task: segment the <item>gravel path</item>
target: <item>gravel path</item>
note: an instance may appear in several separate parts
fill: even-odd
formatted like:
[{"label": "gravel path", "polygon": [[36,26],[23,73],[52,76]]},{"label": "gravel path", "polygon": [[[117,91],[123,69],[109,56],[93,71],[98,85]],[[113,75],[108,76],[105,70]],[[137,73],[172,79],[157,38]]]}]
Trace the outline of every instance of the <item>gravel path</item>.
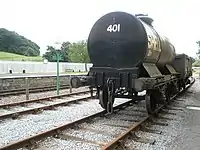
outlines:
[{"label": "gravel path", "polygon": [[[82,104],[73,104],[69,106],[61,107],[56,107],[56,110],[51,110],[45,111],[39,114],[33,115],[26,115],[20,118],[21,119],[14,120],[8,119],[0,123],[0,146],[6,145],[7,144],[12,141],[27,137],[30,135],[34,135],[35,134],[62,124],[71,122],[81,118],[98,112],[102,110],[103,110],[100,106],[98,102],[98,100],[94,99],[89,101],[83,102],[80,103]],[[128,100],[123,99],[115,101],[115,105],[122,103],[123,103]]]},{"label": "gravel path", "polygon": [[[5,97],[0,97],[0,105],[3,104],[11,103],[16,102],[22,101],[26,100],[26,95],[22,94],[24,95],[11,96]],[[44,97],[54,96],[56,95],[56,91],[54,90],[55,91],[51,91],[36,93],[30,93],[29,98],[30,99],[36,99]],[[81,87],[76,89],[75,88],[71,90],[73,91],[71,92],[80,92],[85,90],[89,90],[89,88],[87,87]],[[60,90],[60,94],[65,94],[70,93],[69,89],[62,89],[64,90]]]}]

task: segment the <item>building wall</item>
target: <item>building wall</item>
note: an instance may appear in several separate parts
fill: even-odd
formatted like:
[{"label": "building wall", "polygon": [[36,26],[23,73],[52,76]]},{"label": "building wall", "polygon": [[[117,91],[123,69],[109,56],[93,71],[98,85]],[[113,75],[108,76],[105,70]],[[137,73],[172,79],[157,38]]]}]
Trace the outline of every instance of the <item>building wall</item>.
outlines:
[{"label": "building wall", "polygon": [[[24,61],[26,62],[18,61],[0,61],[0,74],[4,74],[9,73],[9,70],[12,70],[12,73],[23,73],[23,71],[24,69],[26,73],[47,73],[51,72],[53,73],[57,71],[57,64],[53,62],[44,63],[42,62],[32,62]],[[59,63],[59,68],[60,72],[72,71],[77,72],[82,72],[89,71],[89,69],[92,65],[93,64],[77,63]]]}]

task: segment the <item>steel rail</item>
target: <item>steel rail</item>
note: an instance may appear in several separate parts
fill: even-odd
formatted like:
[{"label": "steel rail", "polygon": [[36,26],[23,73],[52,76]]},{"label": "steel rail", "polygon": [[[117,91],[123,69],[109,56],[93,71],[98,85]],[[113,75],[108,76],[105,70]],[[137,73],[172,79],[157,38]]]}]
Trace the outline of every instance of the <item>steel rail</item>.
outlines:
[{"label": "steel rail", "polygon": [[[26,89],[24,88],[20,88],[20,89],[4,90],[1,91],[0,95],[1,97],[5,96],[16,95],[24,94],[26,93]],[[33,93],[42,92],[56,90],[56,86],[45,86],[41,87],[37,87],[29,88],[29,93]],[[71,87],[68,85],[61,85],[60,89],[68,89]]]},{"label": "steel rail", "polygon": [[[4,119],[11,118],[15,119],[16,118],[20,115],[34,113],[36,113],[42,110],[47,110],[54,109],[56,107],[61,106],[65,105],[64,106],[69,104],[76,103],[80,101],[84,101],[89,99],[90,98],[92,97],[90,96],[85,96],[87,97],[79,98],[75,98],[77,99],[67,101],[59,102],[52,104],[38,107],[32,108],[25,110],[17,111],[0,115],[0,119]],[[71,94],[70,96],[77,94],[87,93],[88,91],[87,92],[75,93]],[[41,100],[36,99],[34,102],[40,102]],[[43,101],[45,101],[45,99],[42,100]]]},{"label": "steel rail", "polygon": [[[138,122],[133,124],[128,130],[118,136],[108,143],[102,147],[102,150],[108,150],[114,148],[119,142],[120,144],[120,141],[124,139],[134,131],[140,127],[143,123],[147,121],[153,117],[153,115],[148,115],[148,116],[143,118],[142,120]],[[194,77],[193,79],[194,79],[186,88],[181,90],[181,91],[173,96],[172,96],[171,100],[173,100],[178,96],[188,89],[188,88],[192,86],[192,85],[195,81]],[[156,115],[164,106],[165,108],[165,105],[164,105],[162,105],[162,106],[158,108],[155,112]]]},{"label": "steel rail", "polygon": [[54,109],[56,107],[70,104],[79,102],[80,101],[84,101],[89,99],[90,97],[91,99],[91,96],[87,96],[87,97],[80,98],[68,101],[61,102],[57,103],[44,106],[42,106],[38,107],[25,110],[13,112],[1,115],[0,114],[0,119],[6,119],[10,117],[14,119],[18,117],[20,115],[28,114],[32,113],[36,113],[42,110],[47,110]]},{"label": "steel rail", "polygon": [[[19,102],[12,103],[2,104],[1,103],[0,108],[8,108],[8,107],[20,105],[30,103],[42,101],[46,101],[58,98],[62,98],[64,97],[76,95],[80,94],[84,94],[90,92],[90,90],[85,90],[87,91],[76,92],[65,94],[64,94],[57,96],[58,95],[53,96],[45,97],[37,99],[28,100],[24,100]],[[97,90],[92,90],[95,91]]]},{"label": "steel rail", "polygon": [[[107,112],[104,110],[99,112],[86,117],[80,119],[73,122],[64,124],[57,127],[50,129],[52,130],[42,131],[42,132],[29,137],[25,139],[19,140],[7,145],[0,148],[0,150],[12,150],[17,149],[23,147],[29,146],[30,144],[34,144],[34,142],[38,141],[46,137],[52,136],[56,136],[57,135],[63,130],[74,126],[74,125],[82,123],[89,120],[106,114]],[[121,108],[131,104],[133,101],[131,100],[124,103],[114,107],[114,109],[115,111]]]},{"label": "steel rail", "polygon": [[[0,148],[0,150],[12,150],[24,147],[29,146],[40,140],[50,136],[55,136],[61,133],[61,131],[74,126],[74,125],[82,123],[87,121],[96,117],[99,117],[103,115],[106,115],[106,111],[104,109],[103,111],[96,113],[86,117],[80,119],[73,122],[64,124],[53,128],[51,130],[43,131],[39,133],[29,137],[25,139],[15,141],[11,143]],[[131,131],[132,131],[139,127],[139,126],[151,117],[153,115],[145,117],[143,119],[135,124],[133,124],[133,126],[129,128],[130,129],[116,138],[116,139],[106,144],[101,148],[103,149],[109,149],[113,147],[121,140],[128,135],[131,133],[127,131]],[[115,106],[113,110],[115,111],[125,107],[128,105],[128,106],[134,102],[131,100],[117,106]],[[173,98],[174,99],[184,91],[190,87],[194,82],[193,82],[188,86],[187,86],[185,90],[183,90],[171,98]],[[160,108],[156,110],[156,113],[162,108],[165,106],[161,106]]]}]

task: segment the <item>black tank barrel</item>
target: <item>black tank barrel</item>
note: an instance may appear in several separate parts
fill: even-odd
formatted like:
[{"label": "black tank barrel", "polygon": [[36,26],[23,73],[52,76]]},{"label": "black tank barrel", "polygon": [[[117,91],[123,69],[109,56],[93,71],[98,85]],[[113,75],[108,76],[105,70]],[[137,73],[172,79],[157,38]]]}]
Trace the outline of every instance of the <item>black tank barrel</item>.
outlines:
[{"label": "black tank barrel", "polygon": [[101,17],[93,26],[89,35],[88,42],[88,51],[90,59],[94,66],[95,67],[104,67],[125,68],[137,66],[144,62],[155,63],[159,66],[164,66],[171,63],[175,56],[175,51],[174,46],[170,43],[168,39],[160,35],[155,30],[152,25],[153,19],[145,15],[139,15],[135,16],[124,12],[111,12]]}]

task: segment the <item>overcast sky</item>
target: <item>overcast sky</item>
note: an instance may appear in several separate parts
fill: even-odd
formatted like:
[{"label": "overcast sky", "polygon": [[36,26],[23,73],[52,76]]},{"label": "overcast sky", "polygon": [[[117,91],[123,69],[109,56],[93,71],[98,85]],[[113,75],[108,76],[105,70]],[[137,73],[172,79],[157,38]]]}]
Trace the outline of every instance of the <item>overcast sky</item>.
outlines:
[{"label": "overcast sky", "polygon": [[91,28],[96,21],[104,14],[114,11],[124,11],[132,14],[143,13],[148,13],[154,20],[154,27],[164,35],[168,37],[175,46],[177,53],[185,53],[191,56],[196,56],[197,46],[195,41],[200,40],[200,0],[126,0],[0,0],[0,28],[5,28],[9,30],[14,31],[30,39],[38,44],[41,48],[41,53],[44,53],[48,44],[51,45],[57,41],[74,41],[87,39]]}]

